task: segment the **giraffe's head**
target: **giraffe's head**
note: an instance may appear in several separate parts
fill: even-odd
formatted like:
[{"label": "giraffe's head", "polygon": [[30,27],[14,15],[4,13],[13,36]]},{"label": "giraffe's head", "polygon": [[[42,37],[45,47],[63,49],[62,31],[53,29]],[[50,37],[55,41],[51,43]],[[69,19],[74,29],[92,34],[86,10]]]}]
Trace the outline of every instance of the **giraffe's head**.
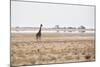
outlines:
[{"label": "giraffe's head", "polygon": [[41,24],[40,26],[42,27],[44,25]]}]

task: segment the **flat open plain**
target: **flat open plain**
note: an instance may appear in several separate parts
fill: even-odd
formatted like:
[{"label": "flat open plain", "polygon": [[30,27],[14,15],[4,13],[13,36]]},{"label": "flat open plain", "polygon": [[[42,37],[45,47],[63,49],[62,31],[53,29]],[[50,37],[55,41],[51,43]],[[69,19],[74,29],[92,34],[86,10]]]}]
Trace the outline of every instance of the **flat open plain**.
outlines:
[{"label": "flat open plain", "polygon": [[95,59],[95,41],[94,34],[90,33],[43,33],[41,40],[37,41],[35,35],[35,33],[11,33],[11,65],[14,66],[31,65],[41,64],[45,64],[62,63],[72,62],[89,61],[94,61]]}]

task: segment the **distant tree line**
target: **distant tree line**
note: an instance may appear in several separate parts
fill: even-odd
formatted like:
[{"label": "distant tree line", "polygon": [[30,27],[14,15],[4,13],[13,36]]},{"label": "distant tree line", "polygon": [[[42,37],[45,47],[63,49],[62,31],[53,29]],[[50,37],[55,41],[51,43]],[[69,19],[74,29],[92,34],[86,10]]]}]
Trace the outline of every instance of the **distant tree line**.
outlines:
[{"label": "distant tree line", "polygon": [[[55,29],[57,32],[62,31],[59,29],[63,29],[64,32],[69,31],[67,32],[72,32],[76,30],[76,29],[80,32],[85,32],[86,27],[82,25],[76,28],[77,27],[61,27],[58,25],[54,25],[56,26],[51,29]],[[30,27],[22,27],[16,26],[15,29],[17,31],[22,30],[26,29],[24,30],[33,29],[38,29],[38,27],[32,27],[34,28]],[[48,28],[44,30],[50,29],[51,28]],[[66,29],[67,29],[67,30],[66,31]]]},{"label": "distant tree line", "polygon": [[59,29],[65,29],[64,30],[65,33],[67,28],[68,30],[69,28],[68,32],[73,32],[72,29],[79,29],[79,32],[85,32],[86,27],[82,25],[77,28],[75,27],[62,27],[62,28],[58,25],[54,25],[56,26],[53,28],[58,29],[55,31],[59,32]]}]

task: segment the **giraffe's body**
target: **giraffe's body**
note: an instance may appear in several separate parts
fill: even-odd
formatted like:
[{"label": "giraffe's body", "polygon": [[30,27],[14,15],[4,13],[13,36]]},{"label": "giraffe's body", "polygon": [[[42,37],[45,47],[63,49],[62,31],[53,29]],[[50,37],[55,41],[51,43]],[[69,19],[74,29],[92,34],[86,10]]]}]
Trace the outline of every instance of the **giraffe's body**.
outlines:
[{"label": "giraffe's body", "polygon": [[37,34],[36,33],[36,38],[37,40],[41,39],[41,28],[43,25],[41,23],[40,28]]}]

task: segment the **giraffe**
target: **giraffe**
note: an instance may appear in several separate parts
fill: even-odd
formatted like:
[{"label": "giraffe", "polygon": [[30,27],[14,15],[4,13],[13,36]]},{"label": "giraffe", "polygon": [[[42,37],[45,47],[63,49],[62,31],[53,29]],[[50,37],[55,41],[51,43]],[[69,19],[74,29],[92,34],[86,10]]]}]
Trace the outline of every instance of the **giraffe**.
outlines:
[{"label": "giraffe", "polygon": [[37,39],[41,39],[41,28],[43,25],[41,23],[39,30],[36,35],[36,39],[39,40]]}]

